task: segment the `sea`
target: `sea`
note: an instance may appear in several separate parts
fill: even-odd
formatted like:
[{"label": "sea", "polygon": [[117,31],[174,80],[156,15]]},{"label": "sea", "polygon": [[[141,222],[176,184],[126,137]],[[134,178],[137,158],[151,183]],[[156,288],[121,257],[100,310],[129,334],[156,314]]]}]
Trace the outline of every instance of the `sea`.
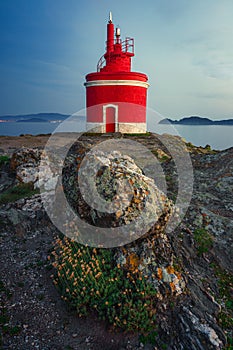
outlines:
[{"label": "sea", "polygon": [[[160,134],[167,133],[165,134],[179,135],[187,141],[192,143],[196,146],[203,146],[210,145],[212,149],[222,150],[233,147],[233,126],[209,125],[199,126],[201,125],[174,125],[158,124],[154,125],[149,123],[148,127],[148,131],[154,132]],[[35,135],[52,133],[56,131],[66,131],[85,132],[85,121],[79,121],[77,122],[69,123],[69,126],[67,130],[60,126],[65,124],[58,122],[4,122],[0,123],[0,135],[5,136],[17,136],[27,134]]]}]

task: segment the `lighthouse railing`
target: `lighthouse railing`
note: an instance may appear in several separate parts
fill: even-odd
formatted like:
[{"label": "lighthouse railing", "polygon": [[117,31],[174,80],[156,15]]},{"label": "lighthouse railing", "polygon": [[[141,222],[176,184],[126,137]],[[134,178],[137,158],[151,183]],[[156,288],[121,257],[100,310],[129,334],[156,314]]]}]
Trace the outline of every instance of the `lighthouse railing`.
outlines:
[{"label": "lighthouse railing", "polygon": [[[124,53],[128,53],[134,55],[134,40],[133,38],[125,37],[127,38],[123,41],[121,42],[120,40],[121,48],[122,52]],[[99,60],[97,64],[97,72],[101,72],[100,71],[104,66],[106,62],[106,54],[104,54]],[[114,44],[119,44],[119,40],[118,42],[115,40]],[[109,53],[110,57],[112,53]]]},{"label": "lighthouse railing", "polygon": [[103,68],[103,66],[104,66],[106,61],[104,56],[106,55],[103,55],[99,60],[97,64],[97,72],[100,72],[101,68]]},{"label": "lighthouse railing", "polygon": [[126,37],[125,41],[122,42],[122,51],[126,53],[133,53],[134,55],[134,39],[132,38]]}]

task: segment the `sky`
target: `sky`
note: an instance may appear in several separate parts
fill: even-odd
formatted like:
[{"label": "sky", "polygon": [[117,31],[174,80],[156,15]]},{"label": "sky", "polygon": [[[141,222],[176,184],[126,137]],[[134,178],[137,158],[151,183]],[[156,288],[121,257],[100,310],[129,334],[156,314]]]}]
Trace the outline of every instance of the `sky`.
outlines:
[{"label": "sky", "polygon": [[113,23],[121,28],[122,40],[127,36],[135,38],[135,56],[132,63],[132,70],[145,73],[149,76],[148,106],[167,118],[178,119],[185,116],[197,115],[214,119],[233,119],[233,0],[117,0],[113,1],[97,0],[0,0],[0,115],[8,115],[47,112],[55,112],[69,114],[77,112],[85,107],[85,75],[96,70],[96,64],[105,51],[106,29],[109,11],[113,13]]}]

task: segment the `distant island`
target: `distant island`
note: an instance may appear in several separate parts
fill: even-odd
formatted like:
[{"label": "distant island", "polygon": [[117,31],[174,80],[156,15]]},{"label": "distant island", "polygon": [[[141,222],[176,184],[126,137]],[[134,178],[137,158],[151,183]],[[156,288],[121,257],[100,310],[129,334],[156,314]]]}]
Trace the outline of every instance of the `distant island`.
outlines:
[{"label": "distant island", "polygon": [[[38,113],[36,114],[14,115],[0,116],[0,122],[26,122],[31,123],[36,122],[34,123],[43,122],[61,122],[71,116],[67,114],[55,113]],[[165,124],[188,125],[233,125],[233,119],[221,120],[212,120],[208,118],[197,116],[191,116],[189,117],[185,117],[179,120],[173,120],[169,118],[165,118],[160,121],[159,124]],[[78,116],[76,118],[85,119],[85,116]]]},{"label": "distant island", "polygon": [[187,125],[233,125],[233,119],[223,120],[213,120],[203,117],[196,116],[193,116],[189,117],[185,117],[179,120],[174,120],[167,118],[164,119],[159,122],[159,124],[168,124]]},{"label": "distant island", "polygon": [[15,121],[20,123],[25,122],[31,122],[29,123],[34,122],[38,122],[36,123],[40,122],[44,122],[42,123],[47,122],[49,122],[49,120],[38,118],[32,118],[28,119],[24,119]]},{"label": "distant island", "polygon": [[0,116],[0,121],[3,122],[47,122],[62,121],[69,117],[71,115],[66,114],[54,113],[38,113],[36,114],[14,115]]}]

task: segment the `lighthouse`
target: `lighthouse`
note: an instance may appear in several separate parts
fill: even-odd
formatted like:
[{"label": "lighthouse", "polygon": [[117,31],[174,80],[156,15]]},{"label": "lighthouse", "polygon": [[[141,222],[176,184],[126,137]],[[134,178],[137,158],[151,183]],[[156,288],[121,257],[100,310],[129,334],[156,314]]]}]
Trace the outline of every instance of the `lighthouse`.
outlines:
[{"label": "lighthouse", "polygon": [[114,25],[112,21],[112,15],[110,11],[109,20],[107,24],[107,33],[106,50],[103,56],[99,60],[97,66],[97,71],[86,75],[86,81],[84,84],[86,88],[86,106],[87,110],[86,117],[86,129],[93,132],[108,133],[120,132],[125,133],[146,133],[146,110],[148,82],[148,78],[146,74],[138,72],[131,72],[131,60],[134,55],[134,39],[127,37],[123,42],[121,39],[120,28],[114,29]]}]

